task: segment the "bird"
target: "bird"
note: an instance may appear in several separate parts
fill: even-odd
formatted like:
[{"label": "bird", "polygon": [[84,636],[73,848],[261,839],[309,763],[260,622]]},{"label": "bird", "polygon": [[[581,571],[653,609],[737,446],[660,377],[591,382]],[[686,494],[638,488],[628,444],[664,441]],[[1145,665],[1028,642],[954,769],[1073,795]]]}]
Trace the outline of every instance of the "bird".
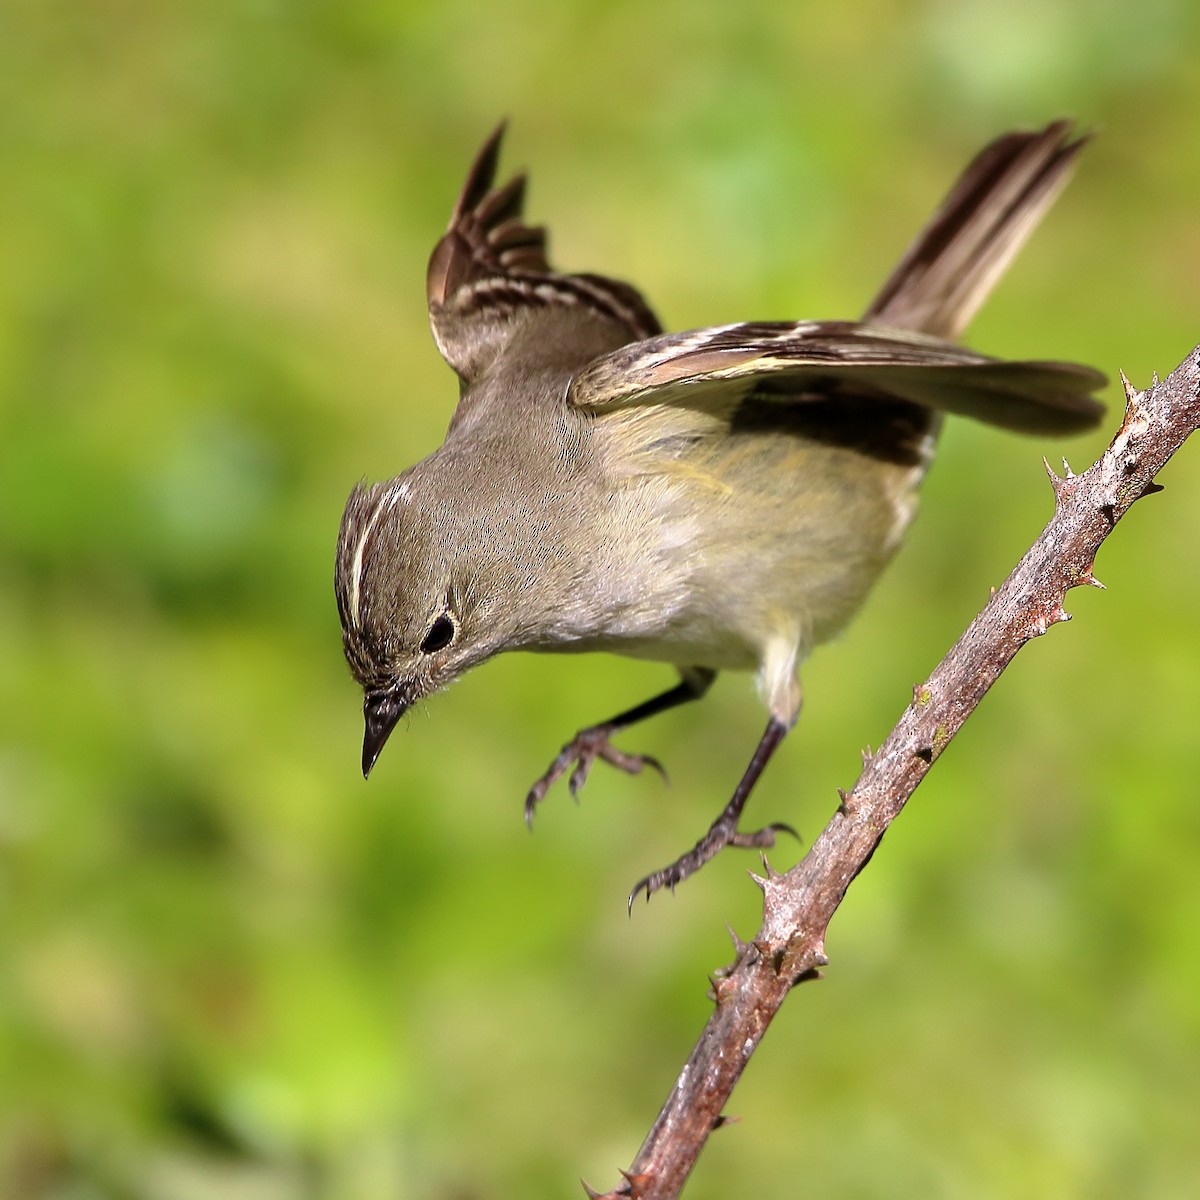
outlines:
[{"label": "bird", "polygon": [[1015,361],[986,356],[958,343],[965,327],[1066,183],[1088,138],[1060,119],[1039,130],[1007,132],[991,141],[971,160],[858,320],[751,321],[666,333],[638,289],[598,274],[558,272],[548,262],[546,230],[524,221],[525,174],[495,185],[504,122],[476,155],[426,272],[428,311],[436,347],[458,377],[461,391],[441,447],[388,481],[355,485],[346,503],[337,541],[334,583],[345,657],[364,697],[363,775],[367,777],[403,713],[501,651],[604,652],[670,664],[679,677],[673,687],[575,734],[529,790],[524,805],[529,823],[550,787],[565,775],[575,796],[598,760],[632,774],[661,766],[655,758],[618,749],[611,738],[644,719],[703,696],[720,671],[753,671],[767,724],[731,797],[693,847],[635,884],[628,901],[679,885],[726,847],[769,849],[788,824],[741,830],[742,811],[759,775],[801,713],[800,667],[813,648],[840,634],[902,542],[945,415],[963,415],[1017,433],[1058,436],[1086,431],[1101,419],[1104,375],[1090,367],[1059,361]]}]

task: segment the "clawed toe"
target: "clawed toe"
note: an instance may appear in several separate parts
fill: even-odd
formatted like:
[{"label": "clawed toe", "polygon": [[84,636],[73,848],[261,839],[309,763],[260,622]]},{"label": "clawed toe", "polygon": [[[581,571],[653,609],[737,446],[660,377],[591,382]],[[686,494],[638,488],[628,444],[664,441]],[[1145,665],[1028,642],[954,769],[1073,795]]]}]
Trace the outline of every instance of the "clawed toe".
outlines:
[{"label": "clawed toe", "polygon": [[785,823],[774,823],[752,833],[735,833],[726,844],[740,848],[754,848],[765,849],[773,847],[776,843],[776,833],[786,833],[800,842],[800,836],[793,827]]},{"label": "clawed toe", "polygon": [[726,847],[765,849],[774,847],[777,833],[786,833],[800,840],[798,833],[787,823],[775,823],[754,832],[742,833],[719,820],[696,846],[667,866],[641,879],[633,888],[628,898],[628,910],[630,914],[636,898],[643,894],[648,902],[651,895],[664,888],[674,891],[677,885],[697,871]]},{"label": "clawed toe", "polygon": [[565,746],[544,775],[533,784],[526,798],[524,809],[526,822],[531,825],[536,808],[552,785],[569,772],[568,791],[575,800],[588,778],[593,764],[600,759],[629,774],[638,774],[647,767],[653,768],[666,782],[666,771],[658,760],[652,756],[628,753],[615,748],[609,740],[614,728],[610,726],[597,726],[579,732],[574,739]]}]

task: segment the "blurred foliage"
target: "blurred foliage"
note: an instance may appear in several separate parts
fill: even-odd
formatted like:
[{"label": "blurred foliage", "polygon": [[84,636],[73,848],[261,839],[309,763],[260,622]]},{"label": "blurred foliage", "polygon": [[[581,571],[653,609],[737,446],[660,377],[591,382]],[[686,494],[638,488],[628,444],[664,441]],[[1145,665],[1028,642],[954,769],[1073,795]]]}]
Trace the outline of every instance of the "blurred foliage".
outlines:
[{"label": "blurred foliage", "polygon": [[[533,167],[531,217],[552,224],[557,262],[636,279],[673,328],[750,317],[853,315],[971,152],[1003,128],[1069,114],[1101,132],[1072,186],[971,332],[974,345],[999,354],[1070,357],[1147,384],[1199,341],[1200,10],[1188,0],[863,1],[860,5],[582,2],[501,5],[260,0],[5,0],[0,28],[0,1195],[26,1200],[560,1196],[617,1180],[706,1016],[705,974],[731,957],[722,922],[753,931],[758,899],[737,853],[626,919],[630,883],[690,843],[739,775],[764,719],[746,679],[725,679],[703,705],[665,716],[626,739],[669,763],[673,786],[596,771],[581,807],[552,796],[529,837],[519,815],[524,789],[571,731],[661,687],[664,669],[607,659],[501,659],[410,718],[367,787],[358,776],[359,699],[342,662],[329,576],[340,507],[355,478],[389,476],[438,444],[456,393],[424,324],[422,272],[473,151],[501,114],[511,118],[507,163]],[[1189,448],[1163,475],[1168,491],[1134,510],[1097,563],[1109,591],[1071,597],[1076,622],[1028,648],[948,753],[855,887],[831,931],[828,979],[791,999],[735,1097],[737,1123],[707,1149],[688,1195],[897,1197],[1180,1197],[1200,1183],[1200,876],[1196,790],[1200,471]],[[954,424],[909,543],[852,632],[809,664],[806,714],[753,800],[754,815],[818,831],[858,764],[1050,511],[1040,457],[1062,450]],[[1104,446],[1102,433],[1066,448],[1078,468]]]}]

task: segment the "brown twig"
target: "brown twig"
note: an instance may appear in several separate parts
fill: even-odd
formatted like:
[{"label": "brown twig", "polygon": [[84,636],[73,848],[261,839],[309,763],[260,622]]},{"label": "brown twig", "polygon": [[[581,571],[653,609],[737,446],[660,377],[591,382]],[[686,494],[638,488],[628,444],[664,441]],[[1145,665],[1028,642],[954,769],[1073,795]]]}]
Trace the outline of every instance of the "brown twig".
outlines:
[{"label": "brown twig", "polygon": [[805,858],[784,875],[767,868],[758,882],[764,893],[764,919],[751,943],[738,943],[735,962],[712,981],[713,1013],[624,1181],[606,1197],[663,1200],[678,1195],[711,1131],[721,1123],[724,1105],[773,1017],[794,985],[817,975],[824,964],[824,933],[852,880],[864,868],[892,820],[986,692],[1024,644],[1070,616],[1062,607],[1066,591],[1079,585],[1101,586],[1091,572],[1100,545],[1136,500],[1159,489],[1153,478],[1200,423],[1200,346],[1166,379],[1140,394],[1124,379],[1127,402],[1123,424],[1100,460],[1082,474],[1059,477],[1047,464],[1056,499],[1054,515],[1032,547],[925,683],[915,688],[913,700],[879,750],[865,758],[861,775]]}]

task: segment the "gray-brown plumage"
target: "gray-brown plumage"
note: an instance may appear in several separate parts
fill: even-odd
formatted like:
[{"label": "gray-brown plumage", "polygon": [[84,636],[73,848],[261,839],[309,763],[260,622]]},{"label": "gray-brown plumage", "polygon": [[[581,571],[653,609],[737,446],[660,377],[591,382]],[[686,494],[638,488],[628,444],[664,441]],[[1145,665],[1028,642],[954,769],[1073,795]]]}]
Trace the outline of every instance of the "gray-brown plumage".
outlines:
[{"label": "gray-brown plumage", "polygon": [[633,772],[654,760],[617,751],[608,738],[631,723],[702,694],[720,669],[754,670],[770,721],[734,797],[694,849],[638,884],[633,895],[676,884],[727,845],[770,846],[780,825],[742,835],[736,826],[750,788],[801,707],[798,668],[811,649],[844,627],[897,547],[910,520],[943,412],[965,415],[1019,432],[1062,435],[1094,426],[1103,409],[1090,395],[1105,379],[1090,368],[1057,362],[1011,362],[988,358],[953,343],[1066,181],[1082,144],[1058,121],[1035,133],[1010,133],[992,142],[968,167],[859,321],[758,322],[666,334],[634,288],[599,276],[556,274],[546,261],[544,232],[522,222],[523,176],[492,190],[502,128],[483,146],[430,263],[427,284],[432,329],[440,351],[461,379],[461,397],[442,448],[387,483],[353,489],[339,535],[335,585],[347,659],[365,694],[364,774],[369,772],[398,718],[412,704],[501,650],[606,651],[674,663],[682,681],[668,692],[575,736],[527,796],[528,818],[552,782],[566,773],[575,792],[598,757]]}]

